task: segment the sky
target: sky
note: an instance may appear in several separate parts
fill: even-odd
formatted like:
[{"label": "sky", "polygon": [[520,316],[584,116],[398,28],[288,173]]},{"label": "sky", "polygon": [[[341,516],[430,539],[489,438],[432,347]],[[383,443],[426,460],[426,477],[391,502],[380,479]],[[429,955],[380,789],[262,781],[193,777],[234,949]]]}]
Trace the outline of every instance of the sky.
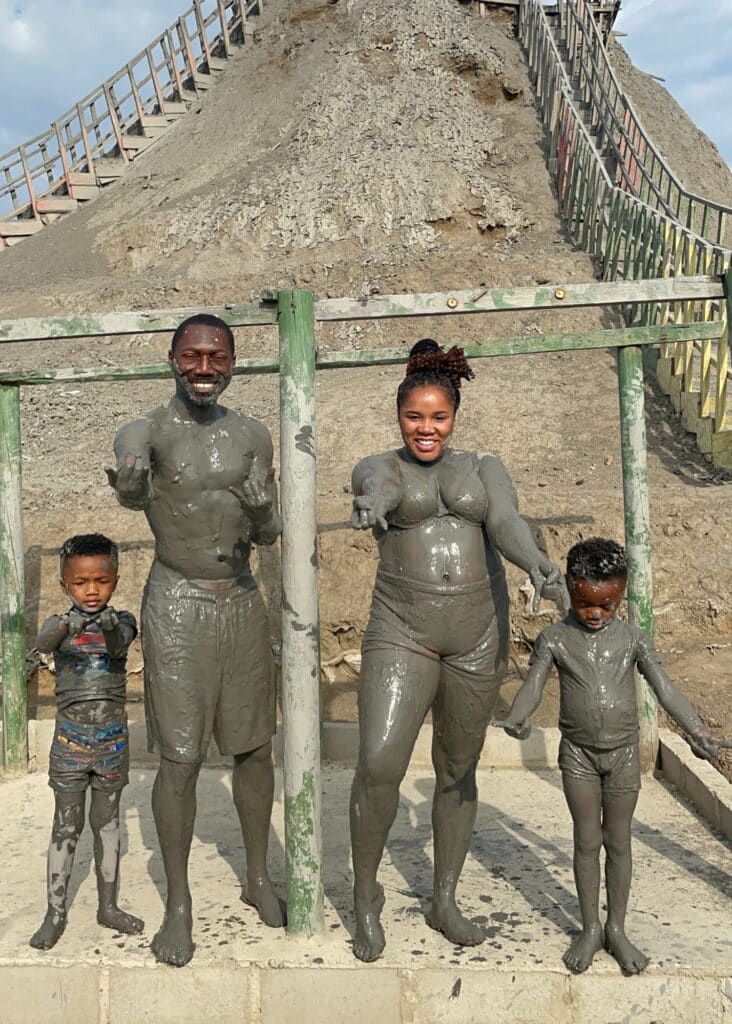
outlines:
[{"label": "sky", "polygon": [[[185,0],[23,0],[0,0],[0,154],[46,129],[52,121],[117,70],[190,5]],[[727,112],[732,91],[732,0],[625,0],[616,28],[629,34],[621,41],[640,70],[665,77],[665,84],[701,128],[716,142],[727,162],[732,164],[732,119]]]}]

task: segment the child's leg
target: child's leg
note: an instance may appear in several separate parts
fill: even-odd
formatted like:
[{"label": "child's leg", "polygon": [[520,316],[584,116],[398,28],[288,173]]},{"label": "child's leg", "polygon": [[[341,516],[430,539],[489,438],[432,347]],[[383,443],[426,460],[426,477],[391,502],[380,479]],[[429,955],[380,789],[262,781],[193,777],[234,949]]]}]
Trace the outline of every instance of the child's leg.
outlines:
[{"label": "child's leg", "polygon": [[573,941],[563,958],[566,965],[573,973],[581,973],[587,970],[593,960],[595,953],[602,948],[602,931],[599,919],[600,853],[602,842],[601,815],[602,801],[600,777],[578,777],[564,770],[562,774],[564,793],[572,816],[574,828],[574,873],[582,922],[582,932]]},{"label": "child's leg", "polygon": [[51,841],[48,850],[47,869],[48,909],[42,925],[30,940],[30,945],[38,949],[51,949],[56,943],[66,927],[66,904],[68,885],[72,869],[76,846],[84,824],[85,800],[87,794],[83,792],[55,792],[55,807]]},{"label": "child's leg", "polygon": [[606,879],[608,914],[605,930],[605,944],[608,951],[617,961],[624,973],[633,974],[642,972],[648,964],[648,958],[629,942],[625,933],[625,918],[630,889],[632,870],[631,837],[631,823],[638,797],[638,792],[609,792],[603,794],[603,842],[606,852]]},{"label": "child's leg", "polygon": [[98,923],[123,933],[132,934],[141,932],[144,926],[143,921],[120,910],[117,904],[117,896],[119,880],[120,832],[119,821],[120,790],[109,792],[92,788],[91,802],[89,818],[93,834],[95,863],[98,892]]}]

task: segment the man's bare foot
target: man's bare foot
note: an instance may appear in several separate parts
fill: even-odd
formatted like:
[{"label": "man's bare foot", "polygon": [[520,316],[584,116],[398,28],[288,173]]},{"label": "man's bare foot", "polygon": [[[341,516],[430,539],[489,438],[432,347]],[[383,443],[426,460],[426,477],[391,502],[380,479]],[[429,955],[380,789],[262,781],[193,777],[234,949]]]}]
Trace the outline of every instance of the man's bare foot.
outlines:
[{"label": "man's bare foot", "polygon": [[453,899],[441,900],[433,898],[432,906],[426,918],[428,925],[437,931],[441,932],[448,940],[458,945],[473,946],[481,944],[486,937],[482,928],[464,916],[460,911]]},{"label": "man's bare foot", "polygon": [[137,934],[143,931],[144,927],[144,921],[123,911],[115,905],[112,906],[98,907],[97,920],[99,924],[124,934]]},{"label": "man's bare foot", "polygon": [[384,893],[382,885],[378,885],[376,894],[373,899],[364,901],[355,897],[356,931],[353,948],[354,955],[363,962],[373,962],[380,956],[385,947],[385,936],[380,922],[380,918],[384,903]]},{"label": "man's bare foot", "polygon": [[286,923],[286,905],[277,895],[268,876],[264,875],[248,880],[241,897],[244,902],[256,909],[263,923],[269,927],[276,928],[284,927]]},{"label": "man's bare foot", "polygon": [[568,969],[573,973],[578,974],[585,972],[593,962],[594,956],[603,946],[603,936],[600,924],[596,923],[583,930],[572,942],[569,948],[563,956],[563,960]]},{"label": "man's bare foot", "polygon": [[624,974],[630,975],[642,973],[649,964],[649,958],[634,946],[628,939],[623,929],[613,925],[606,925],[604,936],[605,949],[616,960]]},{"label": "man's bare foot", "polygon": [[49,908],[45,916],[43,923],[29,941],[29,944],[34,948],[42,950],[47,950],[53,948],[63,933],[65,929],[67,921],[66,915]]},{"label": "man's bare foot", "polygon": [[191,960],[195,947],[192,938],[192,915],[190,909],[184,908],[178,908],[167,911],[160,929],[153,939],[151,945],[151,949],[157,961],[179,967],[185,965]]}]

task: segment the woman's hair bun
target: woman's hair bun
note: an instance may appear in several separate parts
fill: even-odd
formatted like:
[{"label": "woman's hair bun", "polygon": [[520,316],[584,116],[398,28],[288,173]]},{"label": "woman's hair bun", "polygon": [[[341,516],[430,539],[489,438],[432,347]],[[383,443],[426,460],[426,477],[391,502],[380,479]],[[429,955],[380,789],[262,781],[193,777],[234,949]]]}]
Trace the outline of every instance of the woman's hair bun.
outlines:
[{"label": "woman's hair bun", "polygon": [[410,360],[413,356],[440,351],[440,347],[435,340],[428,338],[424,338],[415,343],[410,350],[409,354]]}]

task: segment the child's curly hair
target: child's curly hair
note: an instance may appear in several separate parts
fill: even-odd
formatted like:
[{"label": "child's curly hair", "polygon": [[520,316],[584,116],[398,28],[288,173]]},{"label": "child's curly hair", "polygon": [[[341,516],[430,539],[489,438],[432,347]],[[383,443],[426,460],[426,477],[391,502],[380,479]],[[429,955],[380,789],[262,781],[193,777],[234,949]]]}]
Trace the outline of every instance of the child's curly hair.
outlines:
[{"label": "child's curly hair", "polygon": [[613,540],[603,538],[593,537],[575,544],[567,554],[567,575],[573,578],[585,579],[593,583],[598,583],[614,577],[626,578],[628,569],[625,549]]},{"label": "child's curly hair", "polygon": [[448,350],[444,350],[432,339],[422,339],[415,344],[410,351],[404,378],[400,384],[397,393],[397,409],[401,407],[408,393],[418,387],[431,386],[440,387],[450,398],[455,412],[459,408],[461,395],[460,391],[462,380],[474,380],[474,374],[461,348],[454,346]]}]

